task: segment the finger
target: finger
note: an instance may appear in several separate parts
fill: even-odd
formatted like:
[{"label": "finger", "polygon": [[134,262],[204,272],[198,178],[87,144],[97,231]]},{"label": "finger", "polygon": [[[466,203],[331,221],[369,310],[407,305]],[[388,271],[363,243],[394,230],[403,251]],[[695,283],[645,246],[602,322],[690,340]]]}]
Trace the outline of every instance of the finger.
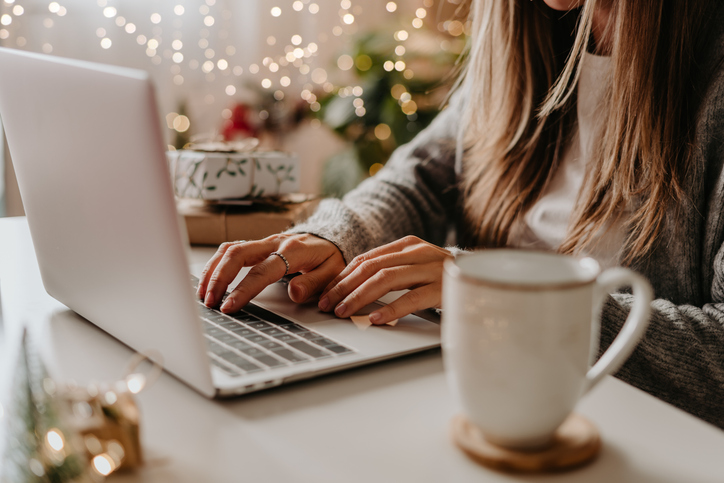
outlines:
[{"label": "finger", "polygon": [[385,255],[401,251],[415,241],[420,242],[421,240],[415,237],[406,237],[381,246],[359,255],[352,260],[347,266],[325,289],[325,294],[334,285],[354,271],[363,263],[369,260]]},{"label": "finger", "polygon": [[[328,310],[337,305],[343,298],[381,270],[396,266],[424,264],[440,259],[439,253],[431,247],[420,245],[414,249],[406,251],[398,251],[366,260],[357,266],[355,270],[347,274],[344,278],[340,278],[342,274],[335,278],[336,283],[329,284],[328,288],[320,297],[320,309]],[[322,308],[323,304],[327,309]]]},{"label": "finger", "polygon": [[197,289],[197,294],[200,299],[203,300],[206,293],[206,289],[210,276],[211,275],[222,258],[227,249],[234,244],[242,243],[244,242],[224,242],[219,247],[212,257],[207,262],[199,278],[199,283]]},{"label": "finger", "polygon": [[393,302],[373,312],[369,315],[369,319],[372,324],[378,325],[382,325],[420,310],[439,306],[441,299],[441,283],[435,283],[419,287],[406,293]]},{"label": "finger", "polygon": [[241,269],[246,266],[250,266],[258,264],[270,255],[278,246],[278,240],[274,238],[268,238],[263,240],[243,243],[233,245],[227,248],[214,270],[209,277],[204,303],[210,307],[217,305],[221,300],[228,286],[236,277]]},{"label": "finger", "polygon": [[[275,282],[285,274],[300,272],[305,273],[313,271],[329,259],[335,261],[339,271],[344,267],[344,261],[340,251],[331,243],[323,239],[310,235],[303,234],[301,235],[286,235],[274,236],[264,240],[271,243],[258,259],[246,263],[247,266],[259,264],[252,269],[249,274],[239,285],[239,290],[229,303],[225,305],[227,311],[236,310],[245,305],[267,285]],[[239,271],[240,267],[231,267],[237,270],[232,270],[224,286],[224,290]],[[288,267],[280,255],[270,256],[273,251],[282,254],[285,260],[289,263]],[[281,273],[277,272],[281,266]],[[223,266],[223,262],[219,266]]]},{"label": "finger", "polygon": [[349,317],[364,307],[391,291],[414,287],[436,282],[436,269],[432,265],[403,266],[383,269],[363,283],[356,289],[347,295],[335,308],[335,315],[341,318]]},{"label": "finger", "polygon": [[219,310],[225,313],[235,313],[247,304],[267,286],[283,277],[287,269],[286,265],[282,259],[276,255],[269,255],[266,259],[255,265],[237,286],[228,296],[226,300]]},{"label": "finger", "polygon": [[343,261],[330,257],[317,268],[301,275],[297,276],[290,281],[288,289],[289,295],[294,302],[301,303],[305,302],[312,298],[315,294],[320,292],[344,267]]},{"label": "finger", "polygon": [[401,257],[399,259],[399,264],[420,264],[429,262],[452,256],[449,251],[413,236],[408,236],[396,241],[369,251],[356,257],[324,290],[322,297],[343,279],[356,270],[362,265],[377,258],[396,254]]}]

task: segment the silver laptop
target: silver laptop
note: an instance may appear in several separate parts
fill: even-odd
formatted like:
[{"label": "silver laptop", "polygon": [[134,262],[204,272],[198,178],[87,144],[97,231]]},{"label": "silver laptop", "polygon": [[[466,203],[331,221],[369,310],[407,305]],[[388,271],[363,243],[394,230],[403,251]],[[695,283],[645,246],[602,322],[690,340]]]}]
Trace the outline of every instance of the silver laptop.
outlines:
[{"label": "silver laptop", "polygon": [[208,397],[240,394],[440,346],[440,325],[413,315],[402,318],[396,326],[373,326],[363,330],[349,321],[319,312],[315,306],[298,306],[289,300],[284,284],[273,284],[241,312],[231,317],[204,307],[195,297],[187,259],[188,245],[182,220],[177,215],[153,86],[146,72],[0,48],[0,110],[45,289],[53,297],[138,352],[154,349],[162,353],[166,370]]}]

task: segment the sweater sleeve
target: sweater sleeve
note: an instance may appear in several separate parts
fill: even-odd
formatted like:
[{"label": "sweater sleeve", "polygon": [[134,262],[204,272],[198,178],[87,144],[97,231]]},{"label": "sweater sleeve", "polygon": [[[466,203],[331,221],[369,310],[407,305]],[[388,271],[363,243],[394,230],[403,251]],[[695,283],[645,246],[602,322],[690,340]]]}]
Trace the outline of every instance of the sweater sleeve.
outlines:
[{"label": "sweater sleeve", "polygon": [[[617,377],[720,428],[724,428],[724,67],[716,55],[716,69],[704,100],[704,106],[697,120],[697,143],[706,171],[694,175],[692,197],[697,203],[678,223],[690,227],[685,236],[673,237],[670,242],[663,243],[665,250],[655,258],[656,270],[647,274],[653,284],[659,286],[661,293],[676,293],[676,297],[655,299],[651,304],[652,314],[647,332],[631,356],[618,373]],[[601,352],[607,348],[619,332],[633,303],[633,295],[620,293],[610,296],[604,306],[601,328]],[[724,53],[723,36],[715,50]],[[700,285],[701,290],[691,289]]]},{"label": "sweater sleeve", "polygon": [[[615,376],[714,425],[724,428],[724,303],[713,303],[698,307],[690,305],[676,305],[664,299],[657,299],[652,304],[652,316],[646,333],[631,356]],[[633,303],[633,296],[628,294],[614,294],[608,298],[604,308],[601,330],[601,353],[608,347],[619,332]]]},{"label": "sweater sleeve", "polygon": [[453,219],[457,198],[455,166],[455,148],[461,109],[462,95],[459,91],[452,97],[448,106],[434,119],[432,123],[409,143],[396,149],[385,167],[374,176],[366,180],[342,199],[324,199],[314,214],[305,222],[290,229],[287,233],[309,233],[331,241],[340,249],[347,264],[359,254],[407,235],[414,235],[438,245],[444,244],[449,225]]}]

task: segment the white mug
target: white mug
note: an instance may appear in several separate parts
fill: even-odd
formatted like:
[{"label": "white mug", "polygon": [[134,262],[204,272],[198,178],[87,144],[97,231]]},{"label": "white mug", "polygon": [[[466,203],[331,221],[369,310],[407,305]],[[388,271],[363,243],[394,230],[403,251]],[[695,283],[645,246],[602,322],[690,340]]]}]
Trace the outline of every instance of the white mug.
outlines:
[{"label": "white mug", "polygon": [[[508,249],[490,249],[458,257],[445,263],[443,280],[442,315],[443,357],[449,383],[469,421],[476,425],[488,442],[509,448],[528,449],[545,446],[551,442],[557,429],[569,415],[580,398],[606,375],[618,371],[647,329],[653,290],[644,278],[628,269],[614,268],[601,272],[598,263],[590,258],[579,258],[551,253]],[[630,314],[616,339],[593,367],[589,368],[598,352],[600,309],[606,295],[624,286],[632,286],[635,300]]]}]

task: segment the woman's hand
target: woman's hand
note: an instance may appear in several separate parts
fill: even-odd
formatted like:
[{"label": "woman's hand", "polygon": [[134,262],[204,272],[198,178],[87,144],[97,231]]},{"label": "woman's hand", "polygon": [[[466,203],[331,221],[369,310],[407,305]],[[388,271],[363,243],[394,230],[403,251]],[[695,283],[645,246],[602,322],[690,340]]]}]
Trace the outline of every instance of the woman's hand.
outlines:
[{"label": "woman's hand", "polygon": [[348,317],[392,290],[412,289],[390,304],[370,314],[370,323],[380,325],[422,309],[440,306],[441,297],[443,262],[452,256],[450,252],[413,236],[409,236],[372,250],[355,258],[326,288],[320,297],[319,308],[324,311],[333,311],[339,317]]},{"label": "woman's hand", "polygon": [[[219,304],[228,286],[236,277],[242,268],[252,266],[251,270],[227,298],[221,308],[223,313],[232,313],[238,311],[267,286],[279,280],[286,273],[302,272],[289,283],[289,296],[294,302],[303,303],[319,292],[345,268],[344,259],[339,249],[331,242],[310,234],[282,234],[271,236],[259,241],[231,242],[222,244],[214,255],[207,263],[200,277],[197,294],[207,306],[212,307]],[[281,253],[289,264],[288,272],[284,260],[272,252]]]}]

